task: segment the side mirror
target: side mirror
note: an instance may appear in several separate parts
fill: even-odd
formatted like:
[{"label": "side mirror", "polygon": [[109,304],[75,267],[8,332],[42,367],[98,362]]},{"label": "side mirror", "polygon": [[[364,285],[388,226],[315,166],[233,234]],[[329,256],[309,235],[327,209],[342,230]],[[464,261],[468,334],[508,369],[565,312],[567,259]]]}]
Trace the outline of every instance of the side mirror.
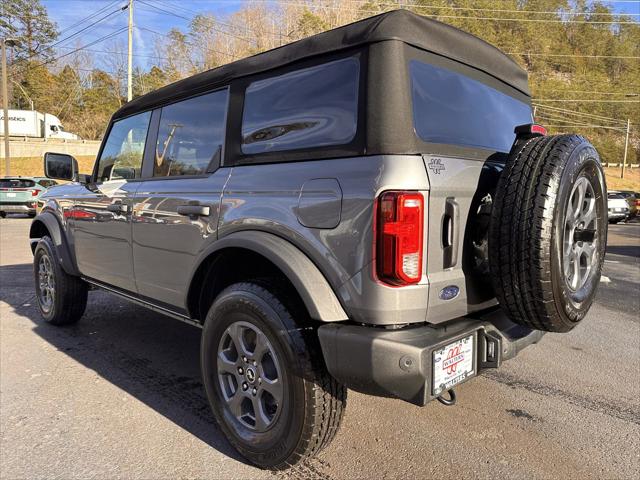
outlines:
[{"label": "side mirror", "polygon": [[73,156],[66,154],[47,152],[44,155],[44,173],[47,178],[62,180],[73,181],[75,180],[78,169],[78,162]]}]

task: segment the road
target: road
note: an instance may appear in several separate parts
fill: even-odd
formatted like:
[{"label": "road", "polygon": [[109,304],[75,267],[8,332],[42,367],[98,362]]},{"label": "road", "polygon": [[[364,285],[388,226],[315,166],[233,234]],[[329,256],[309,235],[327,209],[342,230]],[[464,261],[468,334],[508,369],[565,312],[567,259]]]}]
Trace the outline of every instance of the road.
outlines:
[{"label": "road", "polygon": [[60,329],[43,323],[36,311],[27,236],[29,219],[13,218],[0,220],[0,477],[7,479],[43,477],[54,478],[307,478],[337,479],[342,478],[639,478],[640,466],[640,224],[611,226],[604,274],[609,281],[601,285],[596,303],[583,323],[569,334],[550,334],[509,363],[458,388],[458,405],[448,408],[435,401],[422,409],[396,400],[369,397],[350,391],[345,419],[336,440],[320,457],[291,471],[274,474],[250,467],[234,452],[215,425],[202,392],[198,362],[199,330],[99,292],[92,292],[85,317],[75,326]]}]

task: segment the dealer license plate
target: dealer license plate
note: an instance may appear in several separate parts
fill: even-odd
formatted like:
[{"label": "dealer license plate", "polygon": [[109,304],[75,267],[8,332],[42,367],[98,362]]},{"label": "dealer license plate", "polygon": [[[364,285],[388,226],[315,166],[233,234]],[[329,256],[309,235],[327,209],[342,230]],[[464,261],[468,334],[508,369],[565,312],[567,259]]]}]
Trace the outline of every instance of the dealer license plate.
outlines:
[{"label": "dealer license plate", "polygon": [[470,335],[449,344],[433,353],[433,395],[438,395],[456,385],[475,375],[474,360],[474,336]]},{"label": "dealer license plate", "polygon": [[8,193],[5,195],[9,198],[11,198],[16,197],[16,193]]}]

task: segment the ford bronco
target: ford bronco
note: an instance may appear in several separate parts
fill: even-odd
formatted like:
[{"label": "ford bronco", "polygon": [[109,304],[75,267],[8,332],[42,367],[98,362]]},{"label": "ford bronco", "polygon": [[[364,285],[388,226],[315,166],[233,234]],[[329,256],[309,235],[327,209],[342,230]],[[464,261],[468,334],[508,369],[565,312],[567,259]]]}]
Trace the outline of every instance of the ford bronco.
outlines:
[{"label": "ford bronco", "polygon": [[250,461],[263,468],[284,469],[317,453],[335,437],[344,411],[347,388],[424,405],[435,398],[448,405],[455,401],[454,387],[511,358],[549,332],[568,332],[586,316],[599,282],[606,239],[606,188],[597,151],[579,135],[549,135],[533,121],[527,74],[510,57],[472,35],[405,11],[393,11],[336,29],[181,80],[127,103],[112,116],[91,175],[80,175],[73,157],[48,152],[43,163],[48,177],[74,182],[48,190],[30,231],[37,299],[44,320],[55,325],[73,324],[83,315],[90,289],[101,289],[201,328],[201,378],[215,418],[230,442]]}]

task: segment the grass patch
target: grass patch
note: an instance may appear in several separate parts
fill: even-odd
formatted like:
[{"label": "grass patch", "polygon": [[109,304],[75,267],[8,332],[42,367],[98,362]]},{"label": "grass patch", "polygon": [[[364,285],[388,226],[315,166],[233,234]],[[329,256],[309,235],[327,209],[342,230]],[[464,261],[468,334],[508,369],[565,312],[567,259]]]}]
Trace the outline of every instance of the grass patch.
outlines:
[{"label": "grass patch", "polygon": [[640,191],[640,168],[629,169],[629,168],[625,169],[625,175],[624,179],[620,179],[621,167],[610,167],[604,169],[605,171],[607,186],[608,190],[625,190]]},{"label": "grass patch", "polygon": [[[44,176],[43,157],[10,157],[10,167],[11,175],[22,176]],[[92,171],[95,160],[95,156],[79,156],[77,157],[80,173],[91,173]],[[0,176],[6,175],[5,170],[5,163],[4,159],[0,159]]]}]

